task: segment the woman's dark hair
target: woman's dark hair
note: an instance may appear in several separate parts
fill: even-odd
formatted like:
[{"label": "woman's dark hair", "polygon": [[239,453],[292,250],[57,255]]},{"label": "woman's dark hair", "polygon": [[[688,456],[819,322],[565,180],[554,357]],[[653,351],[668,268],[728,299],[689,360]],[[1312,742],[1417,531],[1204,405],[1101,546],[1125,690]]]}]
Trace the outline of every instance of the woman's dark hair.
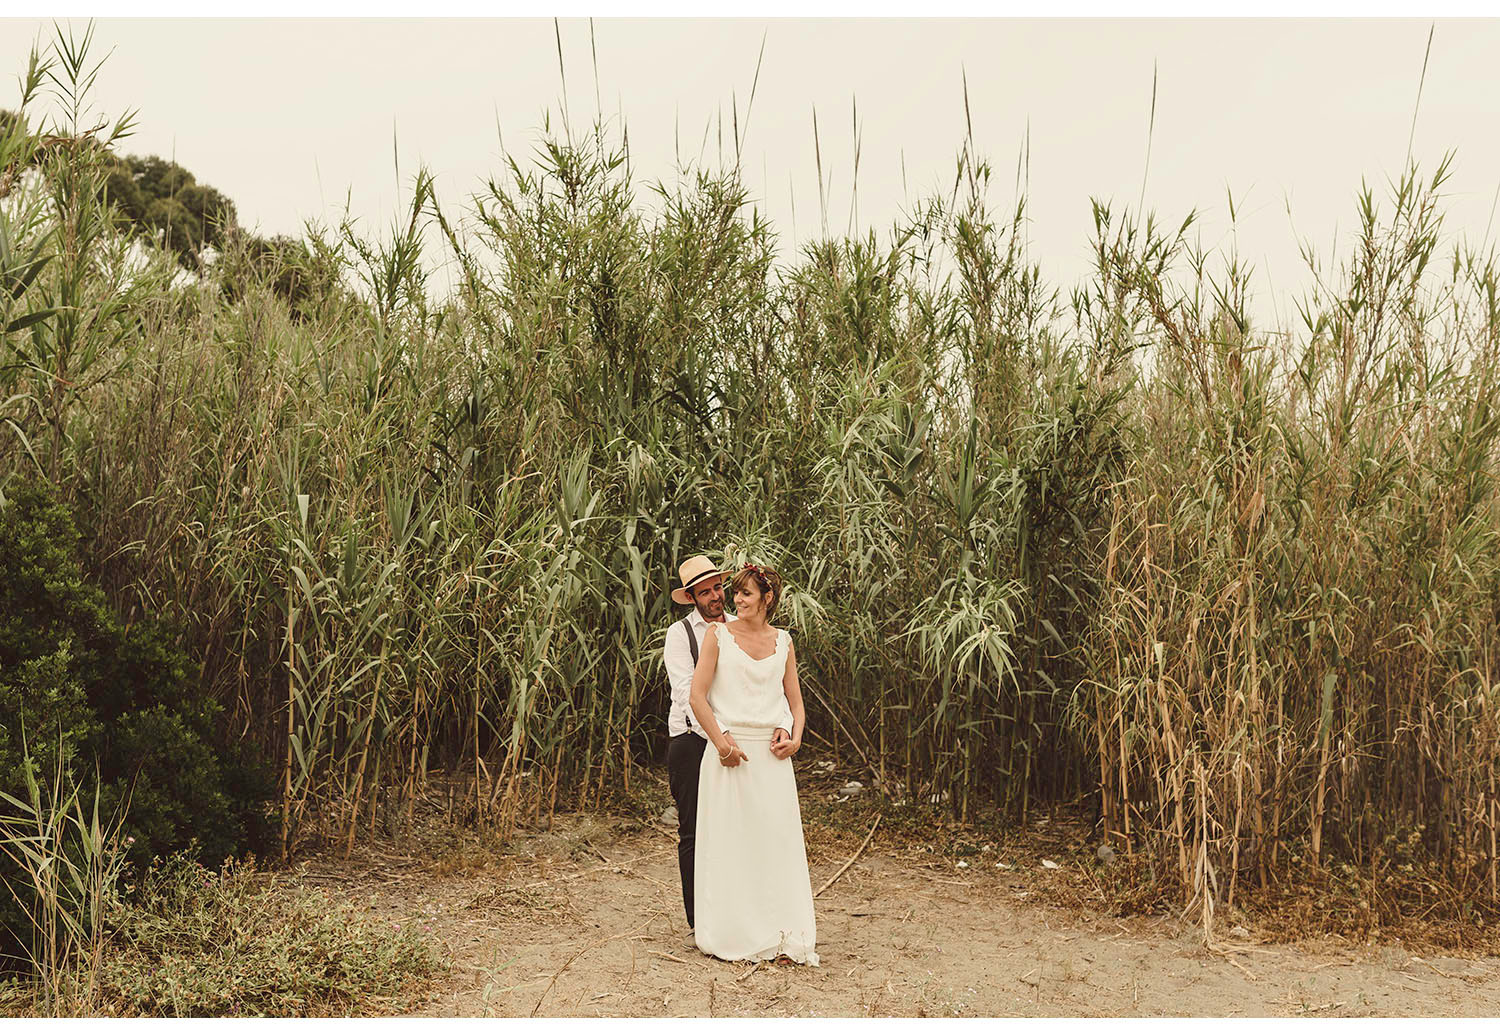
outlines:
[{"label": "woman's dark hair", "polygon": [[751,564],[745,564],[732,580],[732,591],[736,592],[747,587],[753,581],[762,594],[770,594],[770,598],[766,605],[766,619],[769,623],[783,597],[784,584],[781,577],[775,570],[768,567]]}]

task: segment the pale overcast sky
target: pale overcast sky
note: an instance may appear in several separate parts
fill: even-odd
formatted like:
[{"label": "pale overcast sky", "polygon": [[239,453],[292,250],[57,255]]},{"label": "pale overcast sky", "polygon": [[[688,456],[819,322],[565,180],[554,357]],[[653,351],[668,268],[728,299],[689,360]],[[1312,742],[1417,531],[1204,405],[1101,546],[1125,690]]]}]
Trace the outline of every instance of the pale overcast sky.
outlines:
[{"label": "pale overcast sky", "polygon": [[[742,126],[762,36],[766,45],[742,166],[756,200],[790,244],[818,232],[818,203],[811,116],[816,108],[831,231],[849,226],[856,100],[862,138],[858,177],[858,225],[886,229],[906,199],[953,182],[954,157],[964,135],[961,76],[967,74],[974,135],[997,171],[992,195],[998,210],[1012,204],[1017,153],[1030,126],[1031,257],[1065,290],[1087,272],[1091,196],[1134,207],[1142,189],[1154,64],[1160,76],[1146,199],[1168,221],[1203,212],[1203,244],[1225,244],[1230,190],[1240,216],[1239,250],[1261,273],[1259,311],[1287,310],[1285,296],[1306,281],[1297,251],[1300,236],[1326,254],[1335,232],[1346,238],[1362,177],[1384,192],[1403,164],[1430,22],[1424,20],[595,20],[599,96],[607,116],[623,112],[639,184],[672,173],[675,118],[686,158],[696,159],[706,130],[722,110],[728,151],[731,98],[737,96]],[[391,138],[398,138],[402,179],[427,163],[450,207],[500,170],[496,122],[511,153],[529,153],[546,109],[561,110],[553,20],[99,20],[98,54],[110,51],[95,94],[102,113],[139,108],[139,129],[125,149],[173,157],[236,201],[242,221],[266,232],[297,232],[304,219],[336,222],[347,196],[353,214],[384,226],[398,204]],[[1456,151],[1447,226],[1484,239],[1500,179],[1500,21],[1438,20],[1412,150],[1429,171],[1447,149]],[[596,108],[588,21],[559,23],[573,127],[587,126]],[[50,36],[50,21],[0,20],[0,106],[14,106],[30,42]],[[717,137],[709,127],[704,160],[717,161]]]}]

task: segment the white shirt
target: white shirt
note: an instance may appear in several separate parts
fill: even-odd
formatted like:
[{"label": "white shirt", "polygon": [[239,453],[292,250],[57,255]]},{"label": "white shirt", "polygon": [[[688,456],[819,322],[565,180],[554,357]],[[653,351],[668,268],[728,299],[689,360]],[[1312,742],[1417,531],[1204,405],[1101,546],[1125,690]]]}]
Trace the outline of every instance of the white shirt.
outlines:
[{"label": "white shirt", "polygon": [[[668,719],[669,736],[673,737],[691,731],[706,739],[706,735],[692,715],[689,702],[693,675],[696,667],[690,647],[687,632],[679,618],[666,632],[663,654],[669,681],[671,702]],[[709,623],[695,607],[688,617],[697,639],[700,654],[707,636]],[[726,613],[726,621],[736,620],[734,615]]]}]

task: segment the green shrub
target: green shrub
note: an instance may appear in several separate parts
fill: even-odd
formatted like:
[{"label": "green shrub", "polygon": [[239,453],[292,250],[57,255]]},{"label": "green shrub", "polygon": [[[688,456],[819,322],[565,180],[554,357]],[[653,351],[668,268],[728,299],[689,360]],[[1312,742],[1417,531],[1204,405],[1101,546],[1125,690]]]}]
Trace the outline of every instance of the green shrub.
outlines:
[{"label": "green shrub", "polygon": [[298,323],[314,318],[320,309],[331,300],[335,303],[346,297],[335,261],[324,249],[310,248],[305,240],[285,235],[262,237],[238,228],[224,239],[220,256],[214,266],[215,278],[225,300],[231,304],[242,302],[257,284],[286,304],[289,316]]},{"label": "green shrub", "polygon": [[[83,688],[73,674],[72,636],[67,636],[46,653],[14,662],[0,659],[0,776],[4,776],[1,788],[16,794],[25,783],[23,768],[29,764],[34,776],[55,769],[60,756],[65,767],[73,762],[97,734],[98,722],[88,704]],[[25,758],[23,735],[30,747],[30,759]]]},{"label": "green shrub", "polygon": [[[263,802],[270,789],[270,779],[234,746],[218,743],[219,706],[196,690],[189,661],[164,628],[149,620],[125,627],[108,606],[102,591],[85,580],[78,556],[78,534],[69,511],[44,488],[25,484],[13,487],[0,511],[0,788],[20,798],[24,793],[23,735],[31,753],[33,772],[51,772],[60,760],[78,779],[99,769],[101,810],[107,817],[128,810],[124,833],[134,838],[129,858],[138,864],[196,842],[201,857],[217,863],[264,834]],[[0,899],[0,923],[24,940],[19,906],[7,895]]]}]

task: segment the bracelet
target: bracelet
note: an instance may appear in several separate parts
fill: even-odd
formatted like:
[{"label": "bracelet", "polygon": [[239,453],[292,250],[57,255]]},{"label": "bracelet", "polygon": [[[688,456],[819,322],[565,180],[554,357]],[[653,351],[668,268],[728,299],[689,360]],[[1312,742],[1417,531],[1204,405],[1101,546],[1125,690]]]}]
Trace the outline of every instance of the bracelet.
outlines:
[{"label": "bracelet", "polygon": [[733,747],[731,746],[728,751],[720,752],[718,757],[721,759],[728,758],[733,751]]}]

